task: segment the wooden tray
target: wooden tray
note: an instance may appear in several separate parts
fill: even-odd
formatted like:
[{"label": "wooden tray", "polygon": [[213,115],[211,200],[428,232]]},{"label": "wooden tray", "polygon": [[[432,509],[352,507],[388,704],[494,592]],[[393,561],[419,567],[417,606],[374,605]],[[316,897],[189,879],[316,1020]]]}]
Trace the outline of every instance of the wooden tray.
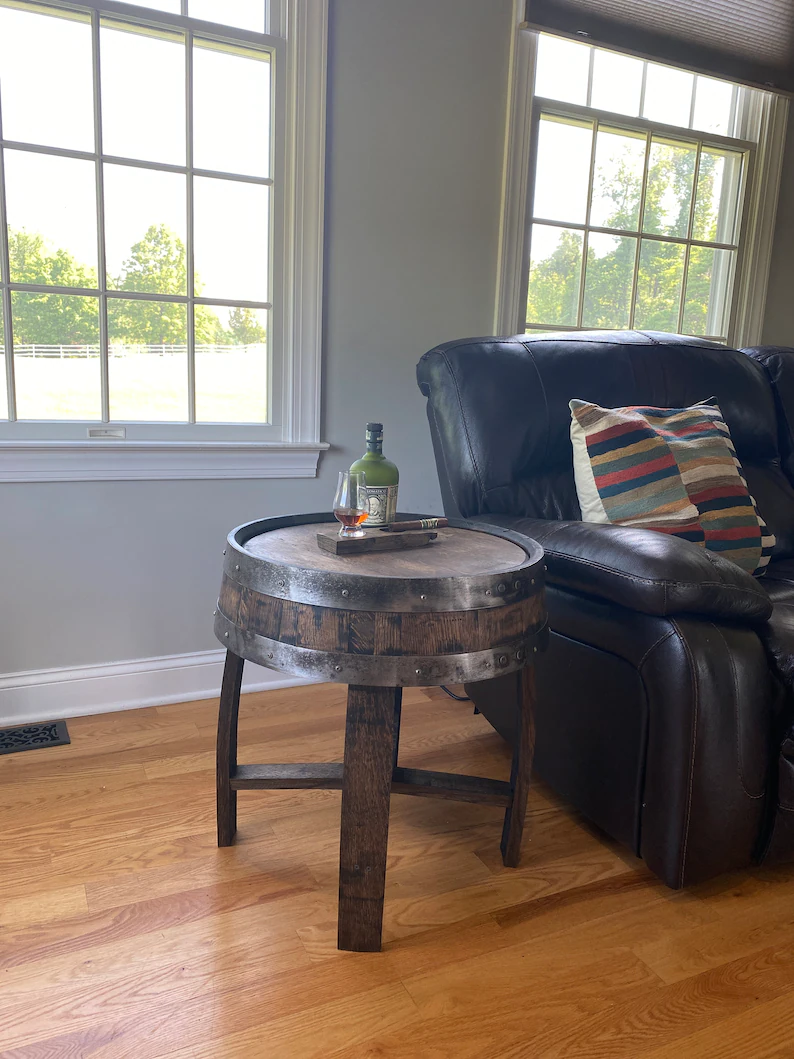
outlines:
[{"label": "wooden tray", "polygon": [[435,531],[410,531],[391,533],[374,530],[367,530],[365,536],[354,538],[340,538],[337,531],[321,531],[316,534],[318,547],[328,553],[342,556],[412,549],[422,547],[436,539],[439,534]]}]

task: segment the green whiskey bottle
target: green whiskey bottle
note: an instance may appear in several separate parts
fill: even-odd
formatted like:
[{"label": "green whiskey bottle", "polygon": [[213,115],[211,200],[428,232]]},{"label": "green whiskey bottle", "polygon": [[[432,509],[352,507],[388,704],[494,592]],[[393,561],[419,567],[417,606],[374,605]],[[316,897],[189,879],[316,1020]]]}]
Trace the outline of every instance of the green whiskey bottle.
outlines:
[{"label": "green whiskey bottle", "polygon": [[369,508],[369,514],[364,526],[369,529],[384,526],[394,521],[396,516],[399,473],[396,465],[384,457],[382,450],[383,428],[382,423],[366,423],[366,453],[350,467],[350,472],[364,472],[366,476],[366,490]]}]

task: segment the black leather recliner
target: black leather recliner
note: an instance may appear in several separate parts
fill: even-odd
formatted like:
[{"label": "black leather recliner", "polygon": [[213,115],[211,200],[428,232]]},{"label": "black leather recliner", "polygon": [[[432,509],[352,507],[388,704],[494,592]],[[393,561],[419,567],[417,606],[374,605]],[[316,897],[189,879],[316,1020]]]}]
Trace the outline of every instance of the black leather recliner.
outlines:
[{"label": "black leather recliner", "polygon": [[[418,379],[427,407],[446,513],[507,527],[537,539],[546,551],[551,642],[538,667],[536,771],[567,801],[638,854],[669,885],[676,888],[766,858],[785,858],[794,852],[794,735],[791,731],[794,666],[794,351],[767,347],[743,352],[691,338],[647,332],[597,332],[462,340],[433,349],[419,361]],[[777,542],[768,573],[757,580],[730,562],[687,541],[651,531],[582,523],[573,476],[568,400],[575,397],[607,406],[638,405],[678,407],[716,398],[728,424],[751,491]],[[466,688],[483,715],[509,740],[515,728],[514,681],[499,679]]]}]

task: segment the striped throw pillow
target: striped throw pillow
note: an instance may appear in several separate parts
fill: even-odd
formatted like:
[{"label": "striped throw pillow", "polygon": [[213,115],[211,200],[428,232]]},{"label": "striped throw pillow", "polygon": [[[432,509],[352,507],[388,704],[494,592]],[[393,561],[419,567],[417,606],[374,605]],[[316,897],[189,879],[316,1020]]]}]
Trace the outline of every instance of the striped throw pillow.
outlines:
[{"label": "striped throw pillow", "polygon": [[728,428],[716,403],[703,403],[688,408],[666,409],[636,406],[609,409],[577,399],[570,401],[575,480],[583,520],[657,530],[679,536],[719,553],[751,573],[762,574],[769,561],[775,541],[759,514],[748,489]]}]

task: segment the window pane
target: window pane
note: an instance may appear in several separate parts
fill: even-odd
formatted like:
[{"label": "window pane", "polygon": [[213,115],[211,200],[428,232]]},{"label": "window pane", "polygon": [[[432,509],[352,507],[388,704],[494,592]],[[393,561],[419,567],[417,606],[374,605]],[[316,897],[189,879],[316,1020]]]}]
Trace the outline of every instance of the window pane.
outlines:
[{"label": "window pane", "polygon": [[107,164],[104,169],[106,254],[109,289],[183,295],[187,293],[186,234],[186,179],[183,175]]},{"label": "window pane", "polygon": [[597,134],[593,190],[590,223],[597,227],[609,227],[637,231],[639,223],[639,214],[646,148],[646,136],[641,133],[634,133],[600,127]]},{"label": "window pane", "polygon": [[255,31],[260,33],[265,31],[265,7],[264,0],[189,0],[188,10],[191,17],[212,21],[226,25]]},{"label": "window pane", "polygon": [[700,160],[693,227],[693,235],[695,239],[725,243],[734,243],[738,237],[739,202],[742,183],[742,156],[737,152],[703,148]]},{"label": "window pane", "polygon": [[195,306],[195,334],[196,420],[202,422],[267,422],[268,415],[267,311],[239,308]]},{"label": "window pane", "polygon": [[185,421],[188,417],[187,307],[183,304],[108,298],[108,324],[109,346],[108,376],[111,420]]},{"label": "window pane", "polygon": [[678,326],[686,247],[681,244],[642,240],[634,324],[636,328],[676,333]]},{"label": "window pane", "polygon": [[194,87],[194,165],[198,168],[266,177],[269,173],[270,105],[270,62],[265,58],[261,59],[197,45],[194,49],[193,83]]},{"label": "window pane", "polygon": [[647,69],[646,88],[643,115],[648,120],[661,122],[670,125],[689,127],[692,96],[694,85],[694,76],[684,71],[649,63]]},{"label": "window pane", "polygon": [[584,307],[582,323],[584,327],[619,329],[628,327],[637,239],[629,237],[592,233],[589,235],[585,287]]},{"label": "window pane", "polygon": [[577,325],[582,258],[583,235],[580,231],[536,224],[532,228],[532,236],[526,320],[531,323]]},{"label": "window pane", "polygon": [[19,282],[95,288],[97,253],[95,165],[89,161],[19,151],[5,150],[5,162],[11,281]]},{"label": "window pane", "polygon": [[693,128],[704,131],[726,135],[730,133],[731,115],[736,87],[729,83],[698,75],[696,79],[696,90]]},{"label": "window pane", "polygon": [[249,301],[266,301],[268,297],[268,229],[269,189],[265,186],[212,178],[195,177],[194,182],[195,292],[207,297]]},{"label": "window pane", "polygon": [[127,27],[122,29],[115,24],[104,24],[101,30],[101,68],[103,149],[105,154],[183,165],[186,159],[185,150],[185,45],[177,36],[161,39]]},{"label": "window pane", "polygon": [[591,106],[595,108],[633,116],[639,115],[642,81],[643,61],[600,49],[595,49]]},{"label": "window pane", "polygon": [[535,82],[535,95],[582,105],[587,104],[587,90],[589,75],[590,47],[553,36],[541,34],[538,41]]},{"label": "window pane", "polygon": [[533,213],[535,217],[570,222],[585,223],[593,131],[592,124],[542,115],[539,124],[538,144]]},{"label": "window pane", "polygon": [[97,420],[101,418],[101,397],[98,302],[96,298],[67,295],[11,292],[17,408],[19,419],[76,419]]},{"label": "window pane", "polygon": [[691,246],[688,266],[683,325],[683,332],[692,335],[727,338],[730,310],[730,301],[735,263],[735,251]]},{"label": "window pane", "polygon": [[2,301],[0,301],[0,419],[8,419],[6,372],[5,350],[4,329],[3,324],[4,318]]},{"label": "window pane", "polygon": [[688,232],[696,154],[695,147],[654,138],[651,148],[643,227],[644,232],[685,238]]},{"label": "window pane", "polygon": [[3,135],[8,139],[43,145],[89,151],[94,150],[92,48],[90,24],[86,21],[0,7],[0,82],[2,86]]}]

